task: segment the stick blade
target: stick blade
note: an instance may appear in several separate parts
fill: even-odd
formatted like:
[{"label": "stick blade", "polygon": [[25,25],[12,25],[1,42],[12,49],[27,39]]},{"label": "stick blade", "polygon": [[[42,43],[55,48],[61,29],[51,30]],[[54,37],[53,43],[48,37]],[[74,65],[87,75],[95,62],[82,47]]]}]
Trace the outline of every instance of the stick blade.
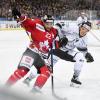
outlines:
[{"label": "stick blade", "polygon": [[68,100],[66,97],[62,98],[64,97],[60,97],[54,93],[52,95],[55,99],[60,100]]}]

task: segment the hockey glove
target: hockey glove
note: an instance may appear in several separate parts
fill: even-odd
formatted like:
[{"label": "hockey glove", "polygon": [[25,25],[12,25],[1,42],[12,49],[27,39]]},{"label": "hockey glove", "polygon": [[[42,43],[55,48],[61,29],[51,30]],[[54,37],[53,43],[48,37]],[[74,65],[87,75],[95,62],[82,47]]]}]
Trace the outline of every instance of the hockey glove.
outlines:
[{"label": "hockey glove", "polygon": [[59,47],[67,46],[65,45],[68,43],[68,39],[65,37],[64,37],[60,39],[59,42]]},{"label": "hockey glove", "polygon": [[93,56],[89,53],[87,52],[85,56],[85,57],[88,63],[89,62],[93,62],[94,60]]},{"label": "hockey glove", "polygon": [[15,20],[21,16],[21,13],[17,10],[19,9],[13,8],[12,11],[12,16],[13,16]]}]

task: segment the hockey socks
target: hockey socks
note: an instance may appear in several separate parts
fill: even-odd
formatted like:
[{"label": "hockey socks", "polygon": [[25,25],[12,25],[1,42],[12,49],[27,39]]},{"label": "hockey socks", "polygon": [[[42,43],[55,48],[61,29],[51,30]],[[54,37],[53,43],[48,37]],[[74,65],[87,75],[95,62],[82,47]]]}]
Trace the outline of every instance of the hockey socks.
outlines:
[{"label": "hockey socks", "polygon": [[28,73],[29,69],[25,68],[26,67],[22,67],[20,68],[16,70],[15,70],[14,74],[12,74],[8,80],[7,79],[6,85],[9,86],[13,85],[15,83],[23,77]]},{"label": "hockey socks", "polygon": [[48,70],[47,66],[44,66],[40,68],[40,75],[38,76],[34,85],[34,87],[37,87],[42,88],[46,82],[50,75],[50,71]]}]

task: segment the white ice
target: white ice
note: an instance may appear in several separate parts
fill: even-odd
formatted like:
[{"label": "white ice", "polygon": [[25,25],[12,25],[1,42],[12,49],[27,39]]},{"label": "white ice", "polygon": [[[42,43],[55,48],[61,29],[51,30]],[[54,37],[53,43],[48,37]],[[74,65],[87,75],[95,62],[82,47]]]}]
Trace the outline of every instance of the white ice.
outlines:
[{"label": "white ice", "polygon": [[[93,56],[95,61],[92,63],[85,63],[80,76],[80,80],[82,81],[82,86],[79,88],[74,88],[69,86],[73,73],[73,67],[74,63],[69,62],[61,60],[54,66],[54,87],[56,94],[62,97],[67,97],[68,99],[69,100],[100,100],[100,59],[100,46],[90,47],[89,45],[89,50]],[[29,42],[29,40],[24,30],[14,30],[12,31],[0,31],[0,84],[3,86],[9,77],[14,71],[16,69],[19,62],[22,54],[26,48]],[[30,93],[30,91],[34,83],[35,79],[32,81],[30,87],[25,86],[22,81],[26,76],[18,82],[11,88],[16,89],[21,92],[24,92],[24,94]],[[46,96],[50,96],[51,94],[51,80],[50,78],[42,89],[42,91]],[[90,35],[89,38],[92,44],[92,42],[95,44],[99,43],[99,41],[96,41],[93,36]],[[32,68],[32,70],[36,71],[36,69]],[[99,37],[100,35],[100,31],[98,31],[99,33]]]}]

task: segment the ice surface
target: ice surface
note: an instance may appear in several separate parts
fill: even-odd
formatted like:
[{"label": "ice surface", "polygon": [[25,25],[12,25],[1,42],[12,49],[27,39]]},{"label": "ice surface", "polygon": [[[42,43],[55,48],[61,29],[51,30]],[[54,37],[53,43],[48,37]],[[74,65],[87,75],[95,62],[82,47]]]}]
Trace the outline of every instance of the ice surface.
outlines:
[{"label": "ice surface", "polygon": [[[67,97],[68,99],[69,100],[100,100],[100,47],[89,47],[89,51],[91,52],[94,57],[94,61],[95,60],[93,63],[85,63],[80,76],[80,80],[81,80],[83,84],[82,85],[80,88],[74,88],[69,86],[73,73],[73,67],[74,63],[68,62],[61,60],[54,66],[54,85],[56,94],[62,97]],[[29,40],[25,32],[25,31],[18,30],[20,31],[16,31],[12,30],[14,31],[0,31],[0,80],[1,88],[5,83],[9,77],[17,67],[18,64],[20,60],[21,56],[29,42]],[[10,100],[8,99],[5,99],[6,97],[8,98],[8,94],[11,97],[15,95],[19,96],[21,99],[22,100],[32,100],[33,97],[33,100],[38,100],[44,99],[49,100],[53,99],[51,95],[51,80],[50,78],[42,89],[42,91],[44,94],[44,96],[34,96],[30,91],[34,83],[35,79],[31,82],[30,87],[25,86],[22,82],[27,75],[25,77],[18,82],[13,86],[12,87],[13,91],[16,91],[15,94],[11,92],[5,92],[5,89],[4,87],[3,91],[4,90],[3,94],[4,92],[5,98],[3,99],[6,100]],[[1,97],[3,97],[0,91],[0,99],[1,100],[3,100]],[[35,70],[33,67],[32,70]],[[2,91],[2,89],[0,89],[1,91]],[[11,99],[13,100],[15,99]]]}]

